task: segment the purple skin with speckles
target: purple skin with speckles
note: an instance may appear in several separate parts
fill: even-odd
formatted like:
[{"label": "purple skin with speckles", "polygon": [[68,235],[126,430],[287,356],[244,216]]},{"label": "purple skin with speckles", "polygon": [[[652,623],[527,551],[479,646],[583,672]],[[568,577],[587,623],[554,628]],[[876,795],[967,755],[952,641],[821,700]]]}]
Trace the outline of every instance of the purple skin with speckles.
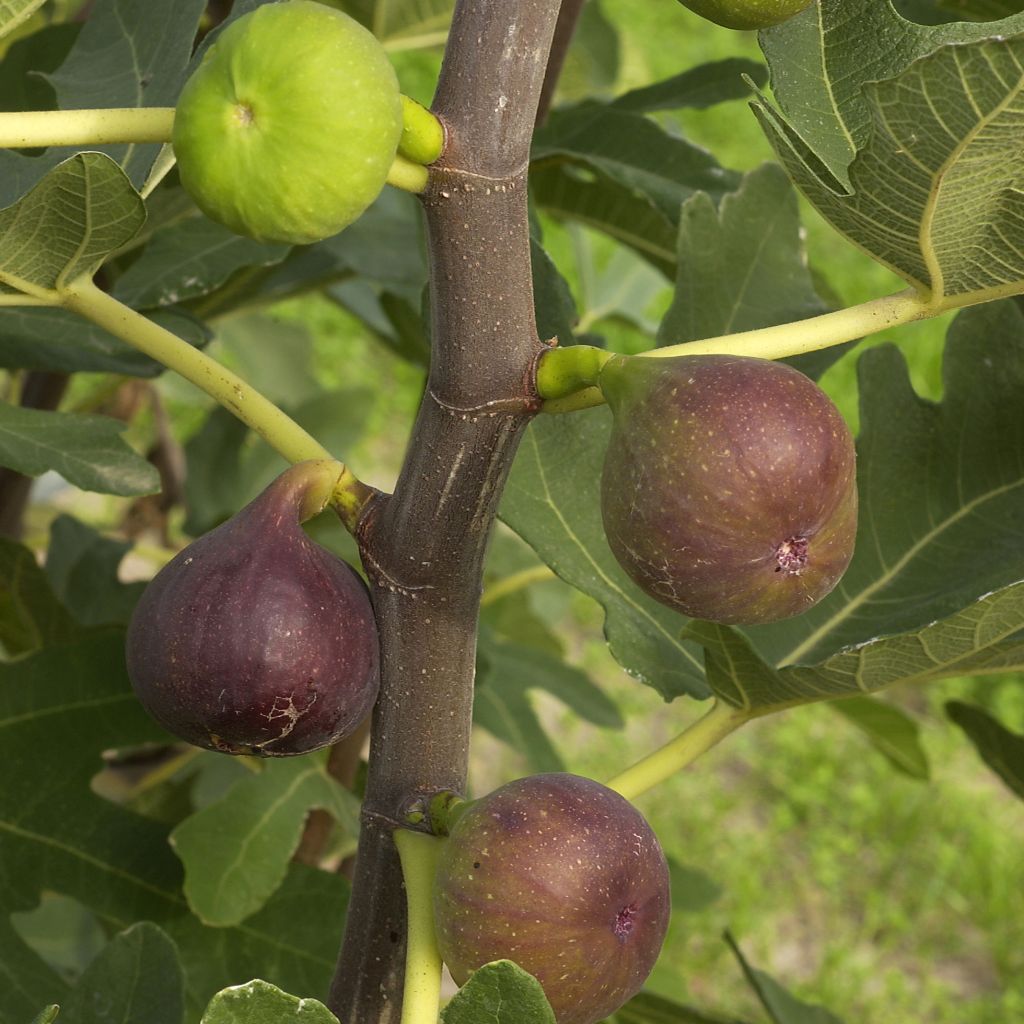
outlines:
[{"label": "purple skin with speckles", "polygon": [[689,616],[729,624],[767,623],[801,614],[834,589],[852,558],[857,524],[857,499],[854,442],[846,423],[827,395],[810,379],[785,364],[754,358],[711,355],[669,358],[614,358],[603,368],[600,385],[616,419],[602,474],[602,515],[610,548],[630,576],[651,597]]},{"label": "purple skin with speckles", "polygon": [[189,545],[161,570],[146,589],[134,613],[127,636],[127,664],[134,690],[149,713],[172,733],[196,745],[229,753],[282,756],[306,753],[348,735],[370,711],[378,690],[378,638],[371,604],[363,581],[350,566],[307,538],[299,523],[303,497],[300,467],[294,467],[227,522]]},{"label": "purple skin with speckles", "polygon": [[669,874],[665,858],[651,827],[626,799],[595,781],[568,774],[546,774],[514,781],[475,802],[458,818],[442,854],[436,878],[434,902],[439,948],[454,978],[462,985],[474,969],[498,959],[511,959],[539,980],[560,1024],[593,1024],[616,1010],[639,990],[657,960],[667,929],[670,906]]}]

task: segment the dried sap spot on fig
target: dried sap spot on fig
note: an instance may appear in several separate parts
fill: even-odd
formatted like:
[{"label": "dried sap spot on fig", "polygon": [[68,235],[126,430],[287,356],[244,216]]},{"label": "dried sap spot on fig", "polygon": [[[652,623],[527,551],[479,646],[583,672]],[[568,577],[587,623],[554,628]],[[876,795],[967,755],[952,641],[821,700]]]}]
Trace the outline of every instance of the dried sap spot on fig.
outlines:
[{"label": "dried sap spot on fig", "polygon": [[324,505],[322,500],[310,507],[310,491],[324,490],[323,479],[332,463],[304,463],[289,470],[229,521],[192,543],[159,572],[144,592],[128,629],[127,663],[134,690],[147,710],[168,730],[193,744],[227,753],[282,756],[309,752],[349,734],[370,711],[378,689],[378,639],[370,600],[363,581],[350,566],[307,538],[299,521]]},{"label": "dried sap spot on fig", "polygon": [[668,867],[653,831],[636,809],[617,793],[594,781],[567,774],[548,774],[517,780],[473,803],[459,816],[441,855],[434,899],[439,946],[453,976],[461,985],[473,970],[496,959],[510,959],[538,978],[560,1024],[593,1024],[616,1010],[640,989],[658,957],[667,928],[670,902]]},{"label": "dried sap spot on fig", "polygon": [[651,596],[689,616],[733,624],[759,624],[783,619],[805,611],[833,590],[852,558],[857,516],[854,443],[848,428],[830,399],[813,381],[786,365],[765,360],[730,356],[696,356],[661,359],[613,358],[602,372],[601,385],[615,418],[602,476],[602,515],[611,550],[633,580]]}]

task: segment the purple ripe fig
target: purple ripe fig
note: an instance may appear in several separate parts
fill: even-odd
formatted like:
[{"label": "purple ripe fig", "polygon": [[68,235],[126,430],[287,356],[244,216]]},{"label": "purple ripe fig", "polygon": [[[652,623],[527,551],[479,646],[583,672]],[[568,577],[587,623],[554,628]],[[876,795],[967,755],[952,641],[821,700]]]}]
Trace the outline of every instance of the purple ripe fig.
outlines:
[{"label": "purple ripe fig", "polygon": [[689,616],[729,624],[763,624],[801,614],[834,589],[852,558],[857,522],[857,499],[854,442],[846,423],[827,395],[810,379],[785,364],[747,357],[709,355],[668,358],[611,358],[601,372],[600,385],[615,418],[603,469],[601,503],[604,527],[612,552],[632,579],[651,597]]},{"label": "purple ripe fig", "polygon": [[134,613],[127,635],[127,666],[133,689],[149,713],[169,731],[195,745],[234,754],[283,756],[307,753],[349,734],[370,711],[380,683],[378,638],[369,595],[359,575],[344,562],[309,539],[299,524],[324,508],[339,477],[340,464],[325,460],[302,463],[282,474],[257,498],[222,525],[190,544],[159,572],[146,589]]},{"label": "purple ripe fig", "polygon": [[670,905],[669,872],[658,840],[641,814],[622,796],[594,781],[569,774],[545,774],[517,780],[472,803],[457,819],[440,858],[433,894],[439,951],[459,985],[476,969],[498,959],[510,959],[539,980],[559,1024],[593,1024],[616,1010],[639,990],[657,960],[667,929]]}]

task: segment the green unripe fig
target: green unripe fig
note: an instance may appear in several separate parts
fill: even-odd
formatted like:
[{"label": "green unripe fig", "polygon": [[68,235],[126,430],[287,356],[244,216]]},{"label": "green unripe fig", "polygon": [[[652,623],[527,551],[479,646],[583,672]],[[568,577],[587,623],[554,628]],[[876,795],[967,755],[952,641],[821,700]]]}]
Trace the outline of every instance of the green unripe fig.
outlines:
[{"label": "green unripe fig", "polygon": [[814,0],[679,0],[683,5],[706,19],[724,27],[740,30],[758,30],[778,24],[792,17],[811,5]]},{"label": "green unripe fig", "polygon": [[241,234],[263,241],[306,244],[334,235],[360,216],[382,191],[402,133],[402,108],[397,78],[385,52],[374,36],[350,16],[312,0],[290,0],[263,5],[226,26],[183,88],[175,111],[173,144],[182,184],[205,214]]},{"label": "green unripe fig", "polygon": [[614,357],[603,368],[599,383],[615,418],[602,472],[601,513],[611,550],[633,580],[651,597],[689,616],[728,624],[761,624],[803,613],[834,589],[852,556],[858,518],[854,442],[847,425],[827,395],[807,377],[783,363],[734,356],[710,355],[668,358]]},{"label": "green unripe fig", "polygon": [[349,735],[370,711],[378,691],[379,640],[365,583],[349,565],[308,538],[299,523],[324,507],[338,478],[339,463],[312,461],[292,467],[231,519],[186,547],[156,575],[144,592],[129,624],[126,649],[128,671],[135,693],[151,715],[169,731],[195,745],[232,754],[282,756],[306,753]]},{"label": "green unripe fig", "polygon": [[669,871],[657,838],[640,813],[620,795],[595,781],[568,774],[556,773],[519,779],[470,804],[457,819],[441,853],[435,881],[434,904],[438,943],[443,959],[460,985],[480,966],[498,959],[511,959],[539,980],[559,1024],[594,1024],[615,1011],[639,990],[657,960],[667,929],[670,905]]}]

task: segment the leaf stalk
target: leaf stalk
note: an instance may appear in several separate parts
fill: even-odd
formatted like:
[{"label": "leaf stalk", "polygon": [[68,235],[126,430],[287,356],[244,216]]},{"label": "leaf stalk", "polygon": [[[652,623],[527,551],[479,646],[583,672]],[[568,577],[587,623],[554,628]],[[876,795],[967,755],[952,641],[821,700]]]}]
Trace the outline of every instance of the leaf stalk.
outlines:
[{"label": "leaf stalk", "polygon": [[[61,290],[61,305],[91,321],[181,375],[222,405],[250,427],[291,463],[332,458],[330,452],[278,407],[245,381],[210,357],[97,287],[89,277],[82,277]],[[354,532],[362,511],[376,491],[358,480],[348,467],[342,467],[332,500],[345,526]]]},{"label": "leaf stalk", "polygon": [[631,801],[681,771],[752,717],[750,713],[716,700],[710,710],[667,744],[648,755],[607,782],[608,787]]},{"label": "leaf stalk", "polygon": [[123,108],[12,112],[0,113],[0,148],[18,148],[64,146],[94,146],[116,143],[167,143],[171,138],[175,111],[173,107]]},{"label": "leaf stalk", "polygon": [[[948,310],[948,305],[936,303],[914,289],[902,292],[804,320],[653,349],[639,354],[635,358],[663,358],[713,354],[778,359],[804,354],[852,341],[877,332],[935,316]],[[585,366],[587,359],[596,358],[578,352],[588,346],[572,346],[547,352],[540,359],[537,372],[537,389],[544,402],[542,411],[552,413],[568,412],[603,404],[604,399],[595,383],[577,368]],[[603,357],[598,364],[598,371],[611,354],[593,348]]]}]

